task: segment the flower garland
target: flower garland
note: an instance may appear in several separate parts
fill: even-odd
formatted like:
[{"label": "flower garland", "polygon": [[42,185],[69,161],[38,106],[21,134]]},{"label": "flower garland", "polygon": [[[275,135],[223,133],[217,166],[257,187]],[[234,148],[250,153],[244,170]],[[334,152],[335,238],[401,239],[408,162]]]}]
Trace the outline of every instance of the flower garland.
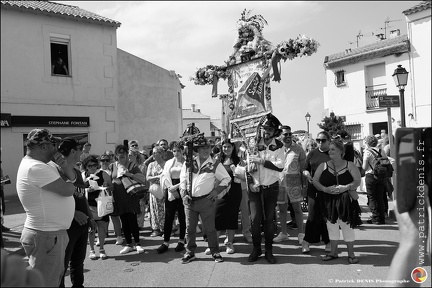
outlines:
[{"label": "flower garland", "polygon": [[[208,65],[202,68],[198,68],[194,76],[189,78],[196,85],[213,85],[212,97],[217,97],[217,83],[219,79],[229,79],[230,70],[226,67],[256,59],[262,58],[264,68],[272,66],[274,76],[272,81],[280,82],[280,74],[277,65],[281,59],[286,60],[292,60],[297,57],[310,56],[315,53],[320,45],[317,41],[304,35],[300,35],[295,39],[291,39],[287,41],[283,41],[279,44],[275,46],[270,42],[263,38],[262,31],[267,22],[261,15],[256,15],[250,16],[251,10],[244,9],[239,20],[237,22],[238,35],[233,46],[234,50],[227,60],[224,66]],[[263,78],[267,77],[270,68],[268,68]],[[229,89],[230,95],[234,92]],[[232,88],[229,82],[228,86]]]}]

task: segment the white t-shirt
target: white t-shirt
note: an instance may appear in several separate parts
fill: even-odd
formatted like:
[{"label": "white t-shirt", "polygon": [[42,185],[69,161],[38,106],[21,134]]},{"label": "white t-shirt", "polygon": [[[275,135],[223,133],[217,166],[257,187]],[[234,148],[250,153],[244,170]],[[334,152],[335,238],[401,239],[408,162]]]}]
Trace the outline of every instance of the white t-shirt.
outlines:
[{"label": "white t-shirt", "polygon": [[65,197],[40,188],[60,178],[60,174],[55,167],[35,159],[25,156],[22,160],[18,169],[16,189],[20,200],[27,215],[24,227],[44,231],[56,231],[69,228],[73,219],[75,208],[75,202],[73,196]]}]

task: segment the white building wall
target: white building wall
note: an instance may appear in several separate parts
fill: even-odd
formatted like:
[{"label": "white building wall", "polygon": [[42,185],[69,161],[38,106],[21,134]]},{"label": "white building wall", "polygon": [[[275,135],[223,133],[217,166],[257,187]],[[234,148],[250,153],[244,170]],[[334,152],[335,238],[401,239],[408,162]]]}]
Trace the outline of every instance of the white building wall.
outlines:
[{"label": "white building wall", "polygon": [[181,91],[180,82],[174,71],[169,71],[149,62],[139,58],[118,48],[119,92],[118,114],[119,124],[119,144],[125,139],[131,140],[133,139],[138,140],[140,147],[154,143],[161,139],[165,139],[169,142],[177,140],[183,134],[182,119]]},{"label": "white building wall", "polygon": [[[64,19],[40,14],[1,9],[1,112],[24,116],[82,116],[90,118],[90,127],[44,127],[55,133],[88,133],[93,153],[100,153],[107,149],[112,149],[118,138],[115,126],[117,119],[116,112],[117,83],[116,52],[116,28],[82,21]],[[13,127],[9,128],[1,128],[2,168],[5,175],[9,175],[12,181],[12,185],[5,185],[5,195],[15,194],[16,173],[24,152],[23,145],[23,135],[37,127]],[[51,76],[50,37],[53,33],[70,36],[70,69],[72,77]]]},{"label": "white building wall", "polygon": [[415,123],[410,123],[410,117],[407,117],[407,126],[410,124],[414,126],[431,126],[431,56],[431,8],[423,11],[406,16],[408,30],[408,34],[411,44],[410,56],[411,60],[409,68],[410,75],[409,76],[413,84],[412,86],[406,88],[412,93],[413,97],[411,106],[407,107],[408,113],[413,113]]},{"label": "white building wall", "polygon": [[[372,134],[372,123],[381,122],[387,122],[387,108],[371,110],[366,110],[366,72],[367,66],[381,63],[385,63],[385,80],[387,91],[387,95],[399,95],[398,89],[395,85],[392,75],[398,64],[404,67],[409,67],[408,53],[404,53],[398,57],[392,56],[369,60],[353,64],[330,69],[326,70],[326,80],[327,86],[324,90],[324,99],[328,106],[323,108],[329,108],[329,114],[332,110],[338,116],[346,116],[346,123],[360,123],[362,127],[363,137]],[[338,87],[335,84],[335,72],[341,70],[345,70],[345,73],[347,85]],[[392,108],[391,112],[393,119],[400,120],[400,108]],[[405,92],[405,104],[407,108],[410,104],[411,94],[408,88]],[[410,112],[406,111],[406,115]]]}]

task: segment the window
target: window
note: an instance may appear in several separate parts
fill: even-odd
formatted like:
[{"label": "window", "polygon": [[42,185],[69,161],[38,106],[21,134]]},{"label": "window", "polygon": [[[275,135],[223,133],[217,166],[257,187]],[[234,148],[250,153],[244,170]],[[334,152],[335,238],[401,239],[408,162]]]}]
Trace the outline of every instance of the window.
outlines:
[{"label": "window", "polygon": [[345,72],[344,70],[340,70],[340,71],[335,72],[335,85],[337,86],[341,86],[346,85]]},{"label": "window", "polygon": [[351,135],[351,139],[353,140],[357,140],[362,139],[362,137],[361,124],[356,124],[352,123],[352,124],[345,125],[345,131],[349,133]]},{"label": "window", "polygon": [[66,35],[58,35],[52,36],[51,34],[50,41],[51,63],[51,74],[54,76],[71,76],[70,65],[70,37]]}]

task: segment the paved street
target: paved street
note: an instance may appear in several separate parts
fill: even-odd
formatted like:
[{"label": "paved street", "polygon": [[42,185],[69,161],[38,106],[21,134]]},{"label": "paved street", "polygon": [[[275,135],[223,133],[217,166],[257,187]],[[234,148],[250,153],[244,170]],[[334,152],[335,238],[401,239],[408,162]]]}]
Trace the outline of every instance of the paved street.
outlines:
[{"label": "paved street", "polygon": [[[197,259],[187,264],[181,264],[182,253],[174,252],[175,237],[168,252],[160,255],[155,250],[163,241],[163,237],[150,237],[149,222],[146,218],[145,228],[141,233],[142,243],[146,250],[144,254],[131,253],[126,255],[119,255],[121,247],[115,244],[112,227],[110,226],[111,237],[107,239],[106,250],[109,258],[105,260],[85,260],[85,287],[142,286],[157,286],[180,287],[188,286],[211,287],[231,287],[235,286],[254,287],[308,287],[312,286],[345,287],[354,287],[363,286],[367,287],[386,286],[385,281],[392,258],[397,248],[399,236],[397,223],[391,219],[386,220],[388,224],[379,226],[365,223],[370,214],[366,204],[366,194],[360,193],[360,204],[363,211],[362,218],[364,224],[356,230],[356,252],[359,257],[359,264],[348,265],[346,247],[343,243],[339,246],[340,258],[329,262],[321,261],[320,256],[324,254],[324,245],[311,245],[311,253],[307,255],[301,254],[301,247],[297,241],[297,230],[288,230],[291,236],[289,241],[275,244],[273,251],[279,263],[272,265],[268,264],[263,256],[255,263],[248,263],[247,258],[253,246],[245,242],[240,230],[236,234],[235,242],[236,254],[227,255],[223,246],[223,238],[220,239],[222,255],[225,259],[225,263],[215,263],[212,258],[204,253],[207,243],[202,240],[202,233],[198,238]],[[17,197],[8,197],[6,205],[5,225],[13,230],[4,234],[7,250],[24,256],[19,241],[25,215]],[[429,279],[420,287],[430,287],[430,264],[428,270]],[[71,287],[70,279],[66,278],[66,286]]]}]

